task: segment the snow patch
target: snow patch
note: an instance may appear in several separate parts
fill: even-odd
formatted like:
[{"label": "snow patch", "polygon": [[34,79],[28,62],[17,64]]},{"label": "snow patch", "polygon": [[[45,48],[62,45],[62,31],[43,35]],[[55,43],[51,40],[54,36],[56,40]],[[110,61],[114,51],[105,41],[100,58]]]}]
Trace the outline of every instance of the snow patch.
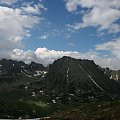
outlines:
[{"label": "snow patch", "polygon": [[41,93],[43,93],[43,91],[38,91]]},{"label": "snow patch", "polygon": [[22,119],[22,117],[19,117],[18,120]]},{"label": "snow patch", "polygon": [[116,80],[120,79],[119,78],[117,74],[116,75]]},{"label": "snow patch", "polygon": [[26,76],[31,78],[33,76],[28,75],[23,71],[21,69],[21,73],[22,73]]},{"label": "snow patch", "polygon": [[90,74],[87,73],[84,68],[80,65],[79,66],[88,76],[95,85],[102,91],[104,91],[94,80],[90,75]]},{"label": "snow patch", "polygon": [[110,79],[113,79],[113,76],[111,74]]},{"label": "snow patch", "polygon": [[42,71],[36,71],[36,75],[35,73],[34,76],[38,76],[42,74]]},{"label": "snow patch", "polygon": [[55,104],[57,102],[54,100],[51,101]]},{"label": "snow patch", "polygon": [[[43,117],[37,120],[45,120],[43,119],[47,120],[45,119],[50,119],[50,117]],[[36,119],[35,118],[35,120],[36,120]]]},{"label": "snow patch", "polygon": [[61,97],[56,97],[56,100],[61,99]]},{"label": "snow patch", "polygon": [[74,96],[74,94],[69,94],[70,96]]},{"label": "snow patch", "polygon": [[26,66],[21,66],[21,68],[24,68]]},{"label": "snow patch", "polygon": [[67,73],[67,82],[69,82],[69,68],[68,66]]},{"label": "snow patch", "polygon": [[35,97],[36,97],[36,96],[35,92],[32,92],[32,96]]},{"label": "snow patch", "polygon": [[42,75],[42,79],[43,78],[46,76]]},{"label": "snow patch", "polygon": [[28,86],[25,86],[26,91],[28,88]]},{"label": "snow patch", "polygon": [[29,73],[27,70],[24,70],[28,75]]},{"label": "snow patch", "polygon": [[43,74],[47,74],[47,71],[43,71]]},{"label": "snow patch", "polygon": [[43,74],[44,75],[48,72],[46,71],[36,71],[36,75],[35,73],[34,76],[38,76]]}]

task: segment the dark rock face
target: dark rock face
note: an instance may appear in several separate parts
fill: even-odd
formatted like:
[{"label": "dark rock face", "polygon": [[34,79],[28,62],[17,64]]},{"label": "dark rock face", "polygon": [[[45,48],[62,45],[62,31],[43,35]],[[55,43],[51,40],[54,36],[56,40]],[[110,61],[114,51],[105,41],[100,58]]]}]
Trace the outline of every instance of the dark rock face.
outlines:
[{"label": "dark rock face", "polygon": [[36,63],[32,62],[29,64],[25,64],[25,63],[21,61],[17,61],[11,60],[3,59],[1,60],[0,61],[0,89],[4,88],[4,90],[7,86],[7,88],[12,87],[18,86],[21,85],[26,85],[26,84],[34,82],[40,79],[41,79],[41,78],[47,70],[48,69],[41,64]]},{"label": "dark rock face", "polygon": [[104,68],[103,70],[105,75],[108,75],[109,78],[114,80],[120,83],[120,70],[111,70],[108,68]]},{"label": "dark rock face", "polygon": [[118,80],[110,79],[111,73],[112,75],[116,74],[116,72],[106,69],[101,68],[92,61],[90,60],[84,60],[76,59],[69,57],[64,57],[57,60],[51,65],[47,66],[49,67],[44,67],[43,65],[33,62],[30,63],[32,64],[24,64],[26,63],[19,61],[21,62],[11,60],[3,59],[0,62],[0,83],[1,89],[4,88],[14,87],[17,86],[31,84],[30,89],[34,91],[34,90],[37,91],[41,90],[45,96],[48,96],[50,100],[55,100],[54,102],[58,101],[67,102],[76,100],[87,99],[103,99],[110,98],[119,97],[120,93],[120,85],[118,82]]},{"label": "dark rock face", "polygon": [[57,60],[51,65],[49,67],[48,73],[45,79],[47,86],[48,86],[46,90],[49,93],[56,95],[57,98],[63,97],[65,94],[65,98],[71,99],[76,97],[79,98],[89,98],[100,97],[108,95],[108,94],[111,95],[116,96],[114,95],[119,95],[120,91],[120,87],[118,83],[116,81],[109,79],[108,75],[105,75],[103,71],[92,61],[88,60],[79,60],[68,57],[64,57],[62,58]]}]

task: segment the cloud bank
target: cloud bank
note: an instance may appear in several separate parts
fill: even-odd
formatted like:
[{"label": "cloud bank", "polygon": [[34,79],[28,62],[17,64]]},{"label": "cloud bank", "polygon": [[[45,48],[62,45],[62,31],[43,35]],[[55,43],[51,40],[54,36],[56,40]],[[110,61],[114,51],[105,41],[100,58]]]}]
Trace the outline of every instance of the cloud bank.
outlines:
[{"label": "cloud bank", "polygon": [[30,31],[28,30],[31,28],[36,24],[38,23],[40,19],[38,17],[34,16],[33,16],[22,14],[22,10],[21,9],[17,9],[16,7],[16,9],[5,7],[0,6],[0,48],[3,48],[12,49],[16,47],[21,47],[22,45],[21,40],[22,42],[23,37],[27,36],[28,35]]},{"label": "cloud bank", "polygon": [[0,0],[0,3],[3,4],[11,5],[19,1],[17,0]]},{"label": "cloud bank", "polygon": [[[0,58],[1,58],[5,57],[8,53],[16,48],[21,49],[25,48],[24,47],[23,40],[27,37],[31,36],[31,32],[30,34],[31,29],[35,27],[35,26],[41,22],[42,18],[43,17],[40,17],[42,10],[46,10],[46,8],[40,3],[32,5],[26,3],[24,6],[18,7],[9,7],[5,5],[3,6],[1,5],[0,8]],[[0,4],[8,4],[10,5],[18,1],[16,0],[0,0]],[[38,13],[40,14],[39,16],[37,15]]]},{"label": "cloud bank", "polygon": [[77,8],[80,7],[82,8],[80,9],[87,9],[87,12],[84,13],[82,17],[82,22],[75,23],[71,25],[69,23],[68,25],[69,29],[73,30],[77,30],[87,27],[96,27],[98,30],[99,31],[107,30],[109,33],[115,33],[120,32],[120,26],[118,22],[117,24],[117,20],[119,20],[120,18],[120,1],[118,0],[66,0],[66,7],[69,12],[77,11]]},{"label": "cloud bank", "polygon": [[[64,56],[68,56],[78,59],[85,59],[94,60],[96,64],[97,64],[103,67],[108,67],[112,69],[120,69],[120,63],[119,65],[120,57],[116,58],[118,57],[110,57],[112,58],[104,57],[100,57],[100,54],[99,53],[94,51],[90,51],[85,53],[81,53],[76,51],[60,51],[50,50],[46,48],[37,48],[35,52],[28,50],[29,51],[25,51],[18,49],[13,50],[10,54],[10,58],[16,60],[20,61],[24,61],[24,62],[28,63],[32,61],[33,61],[43,64],[45,66],[46,66],[53,63],[53,62],[59,58],[63,57]],[[97,50],[97,47],[96,48]]]}]

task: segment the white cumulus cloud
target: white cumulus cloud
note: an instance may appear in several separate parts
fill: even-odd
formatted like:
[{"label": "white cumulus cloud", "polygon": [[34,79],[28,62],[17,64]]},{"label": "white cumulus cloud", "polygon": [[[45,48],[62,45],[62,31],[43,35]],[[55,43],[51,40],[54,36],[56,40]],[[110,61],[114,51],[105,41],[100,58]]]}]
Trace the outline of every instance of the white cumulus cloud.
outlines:
[{"label": "white cumulus cloud", "polygon": [[37,57],[35,53],[29,50],[28,51],[24,51],[19,49],[14,49],[10,54],[10,58],[14,60],[25,61],[23,62],[28,63],[32,61],[36,61]]},{"label": "white cumulus cloud", "polygon": [[119,65],[120,61],[120,38],[116,39],[111,41],[96,45],[96,50],[101,51],[107,51],[111,53],[111,57],[109,63],[110,68],[115,69],[120,69],[120,63]]},{"label": "white cumulus cloud", "polygon": [[40,3],[36,4],[38,5],[32,5],[28,4],[27,3],[25,7],[22,7],[23,11],[29,14],[40,14],[42,10],[47,10],[47,8],[46,8]]},{"label": "white cumulus cloud", "polygon": [[90,9],[85,13],[84,14],[82,18],[82,22],[75,23],[72,25],[68,25],[69,28],[74,30],[78,30],[82,28],[91,26],[92,27],[96,27],[99,31],[108,30],[109,33],[113,33],[120,32],[120,26],[117,22],[117,20],[120,20],[120,1],[118,0],[66,0],[66,7],[69,12],[77,11],[78,6],[80,6],[82,8]]},{"label": "white cumulus cloud", "polygon": [[18,0],[0,0],[0,3],[10,5],[14,3],[18,2]]},{"label": "white cumulus cloud", "polygon": [[[40,3],[37,4],[32,6],[32,5],[27,6],[27,4],[22,7],[22,6],[14,8],[15,7],[9,7],[5,5],[0,5],[0,58],[4,57],[5,56],[11,51],[16,48],[21,49],[25,46],[24,45],[23,42],[24,38],[29,37],[31,36],[31,32],[30,34],[31,29],[41,22],[41,20],[43,20],[44,19],[40,16],[42,11],[40,10],[45,10],[46,8]],[[0,3],[0,4],[2,3],[11,4],[17,2],[17,0],[1,0]],[[37,15],[38,13],[40,14],[39,16]]]},{"label": "white cumulus cloud", "polygon": [[99,50],[110,51],[112,54],[113,55],[119,58],[120,60],[120,38],[116,39],[112,41],[107,42],[100,44],[96,45],[96,50]]},{"label": "white cumulus cloud", "polygon": [[62,51],[50,50],[46,48],[37,48],[35,52],[28,50],[29,51],[25,51],[17,49],[13,50],[10,54],[10,58],[16,60],[20,61],[24,61],[24,62],[28,63],[32,61],[33,61],[37,62],[46,66],[53,63],[53,62],[59,58],[63,57],[64,56],[69,56],[73,58],[80,59],[85,59],[94,60],[96,64],[97,64],[103,67],[108,67],[112,69],[120,69],[120,63],[119,65],[120,58],[114,57],[109,58],[105,57],[100,57],[100,54],[98,52],[92,51],[91,51],[84,53],[79,52],[75,51]]},{"label": "white cumulus cloud", "polygon": [[49,34],[44,34],[39,37],[41,40],[46,40],[49,36]]},{"label": "white cumulus cloud", "polygon": [[21,42],[23,38],[24,37],[29,34],[29,29],[33,27],[34,25],[38,23],[40,19],[38,17],[34,16],[27,15],[23,15],[21,9],[17,9],[16,7],[16,9],[5,7],[0,6],[0,49],[3,48],[12,49],[17,47],[21,47],[22,46],[22,42]]}]

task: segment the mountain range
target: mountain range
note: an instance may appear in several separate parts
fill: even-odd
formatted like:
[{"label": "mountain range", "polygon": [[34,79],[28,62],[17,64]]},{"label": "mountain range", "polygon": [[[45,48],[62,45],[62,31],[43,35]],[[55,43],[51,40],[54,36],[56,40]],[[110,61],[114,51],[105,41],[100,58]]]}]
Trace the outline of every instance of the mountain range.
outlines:
[{"label": "mountain range", "polygon": [[[120,96],[120,70],[111,70],[108,68],[103,68],[98,65],[95,64],[94,61],[90,60],[85,60],[77,59],[65,56],[55,61],[54,62],[54,63],[46,67],[41,64],[33,62],[29,64],[25,64],[24,62],[4,59],[0,60],[0,94],[1,96],[0,101],[4,102],[3,101],[8,99],[23,100],[40,100],[47,101],[47,104],[60,104],[64,105],[73,103],[78,102],[80,103],[85,102],[93,102],[103,100],[107,100],[118,99]],[[1,113],[5,112],[2,108]],[[5,116],[1,118],[6,118]]]},{"label": "mountain range", "polygon": [[120,94],[120,70],[117,71],[111,70],[108,68],[102,68],[94,63],[94,61],[90,60],[82,60],[64,56],[64,57],[61,58],[57,60],[52,64],[47,67],[45,67],[41,64],[35,63],[36,62],[32,62],[29,64],[25,64],[24,62],[20,61],[16,61],[4,59],[0,60],[0,83],[1,89],[19,86],[22,85],[26,85],[31,83],[31,87],[33,87],[36,89],[38,88],[39,90],[43,91],[47,94],[52,94],[58,98],[60,98],[66,94],[70,100],[70,96],[71,97],[75,98],[75,96],[79,96],[79,98],[89,97],[92,98],[95,96],[103,95],[107,94],[115,96]]}]

